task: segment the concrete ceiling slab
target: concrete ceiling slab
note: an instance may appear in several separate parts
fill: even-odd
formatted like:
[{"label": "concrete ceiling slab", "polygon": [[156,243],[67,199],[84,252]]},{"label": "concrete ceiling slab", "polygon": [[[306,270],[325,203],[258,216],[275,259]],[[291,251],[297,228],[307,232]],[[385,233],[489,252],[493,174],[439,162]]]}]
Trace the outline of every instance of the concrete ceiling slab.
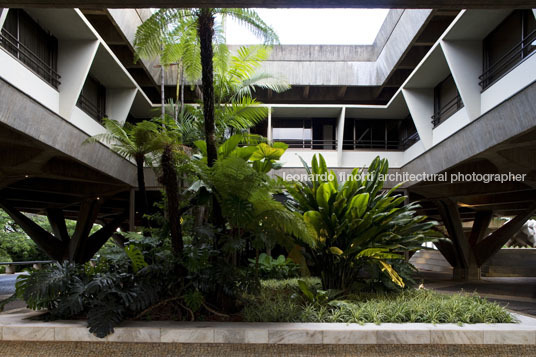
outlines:
[{"label": "concrete ceiling slab", "polygon": [[422,8],[454,9],[473,8],[532,8],[536,6],[536,1],[526,0],[259,0],[173,0],[132,0],[126,1],[108,0],[21,0],[0,0],[0,7],[52,7],[59,8],[63,7],[80,8],[164,8],[187,7],[220,7],[235,8],[239,7],[270,8],[284,7],[291,8]]}]

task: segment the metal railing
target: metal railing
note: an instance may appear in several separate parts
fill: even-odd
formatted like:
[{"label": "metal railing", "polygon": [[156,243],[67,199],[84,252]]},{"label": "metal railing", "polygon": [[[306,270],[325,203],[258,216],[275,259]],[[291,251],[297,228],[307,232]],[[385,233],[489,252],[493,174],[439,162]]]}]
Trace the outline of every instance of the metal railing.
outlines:
[{"label": "metal railing", "polygon": [[54,262],[56,261],[51,260],[48,260],[44,261],[29,261],[7,262],[0,262],[0,266],[6,266],[6,274],[14,274],[15,272],[15,266],[19,266],[32,265],[34,269],[38,270],[42,268],[42,265],[55,263]]},{"label": "metal railing", "polygon": [[526,36],[521,41],[508,51],[493,64],[486,69],[479,77],[480,81],[479,84],[483,91],[507,73],[518,65],[524,60],[534,53],[536,48],[533,44],[536,40],[536,29]]},{"label": "metal railing", "polygon": [[80,95],[77,102],[77,106],[96,121],[101,122],[102,118],[106,117],[106,115],[102,109],[97,105],[92,102],[82,94],[80,94]]},{"label": "metal railing", "polygon": [[44,60],[34,53],[26,46],[20,42],[17,38],[4,29],[0,33],[0,45],[30,68],[37,75],[57,89],[61,83],[60,80],[61,77],[52,66],[44,61]]},{"label": "metal railing", "polygon": [[402,150],[406,150],[407,149],[420,140],[420,138],[418,132],[416,132],[411,135],[405,138],[401,141],[400,146]]},{"label": "metal railing", "polygon": [[356,140],[343,140],[343,148],[346,150],[369,149],[390,150],[404,150],[410,146],[415,142],[419,140],[418,134],[410,140],[409,138],[404,140],[370,140],[366,139]]},{"label": "metal railing", "polygon": [[291,148],[313,149],[318,150],[337,150],[337,140],[333,139],[327,140],[317,140],[295,139],[297,140],[291,139],[274,139],[274,141],[284,142]]},{"label": "metal railing", "polygon": [[459,94],[448,102],[431,116],[434,128],[446,119],[459,110],[464,106],[463,102]]}]

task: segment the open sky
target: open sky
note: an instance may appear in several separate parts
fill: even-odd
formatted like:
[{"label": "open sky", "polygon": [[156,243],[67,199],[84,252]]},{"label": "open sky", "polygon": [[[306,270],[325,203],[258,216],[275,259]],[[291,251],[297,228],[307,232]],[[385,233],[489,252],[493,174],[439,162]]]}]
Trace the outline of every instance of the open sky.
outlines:
[{"label": "open sky", "polygon": [[[388,12],[386,9],[256,9],[262,19],[274,28],[280,39],[281,44],[344,44],[348,45],[367,44],[372,44]],[[228,44],[256,44],[261,42],[247,30],[232,20],[226,19],[226,38]]]}]

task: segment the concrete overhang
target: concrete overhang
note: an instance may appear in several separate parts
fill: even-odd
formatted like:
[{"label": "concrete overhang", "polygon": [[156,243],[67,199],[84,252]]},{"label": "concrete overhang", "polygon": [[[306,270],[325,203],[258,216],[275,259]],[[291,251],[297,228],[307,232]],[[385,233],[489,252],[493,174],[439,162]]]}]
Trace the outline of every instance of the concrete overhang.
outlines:
[{"label": "concrete overhang", "polygon": [[180,7],[191,8],[207,7],[216,8],[220,7],[233,8],[349,8],[420,8],[463,9],[510,8],[533,8],[536,4],[534,0],[379,0],[264,0],[260,1],[256,0],[178,0],[131,0],[127,1],[109,0],[19,0],[0,0],[0,7],[18,7],[93,8],[176,8]]}]

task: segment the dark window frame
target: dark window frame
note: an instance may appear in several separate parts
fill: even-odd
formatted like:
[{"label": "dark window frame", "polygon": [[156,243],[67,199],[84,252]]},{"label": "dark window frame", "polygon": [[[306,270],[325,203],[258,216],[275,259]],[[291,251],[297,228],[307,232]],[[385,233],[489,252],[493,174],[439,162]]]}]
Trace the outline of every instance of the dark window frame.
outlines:
[{"label": "dark window frame", "polygon": [[[318,150],[337,150],[336,124],[336,119],[332,118],[272,118],[272,140],[286,143],[291,148]],[[274,137],[273,129],[282,128],[286,127],[289,128],[304,129],[311,129],[311,139],[305,139],[305,135],[302,135],[302,138],[292,139],[279,139]],[[333,139],[329,140],[319,139],[315,139],[319,133],[315,132],[315,125],[314,121],[320,122],[324,120],[325,121],[334,120],[332,132]],[[290,122],[296,123],[296,126],[278,126],[278,123],[292,123]],[[325,148],[326,145],[332,148]],[[322,124],[326,126],[330,124]],[[323,136],[321,132],[319,136]],[[301,127],[299,124],[301,121]]]},{"label": "dark window frame", "polygon": [[[409,114],[405,119],[379,119],[345,118],[345,129],[351,131],[352,138],[343,140],[343,150],[348,151],[363,150],[404,151],[421,139],[414,125],[405,125],[404,121],[413,120]],[[384,139],[374,139],[374,134],[372,131],[376,130],[381,126],[380,134]],[[389,139],[389,129],[395,129],[396,133],[396,139]],[[360,128],[367,128],[358,138],[358,124],[366,124]],[[366,122],[374,121],[379,124],[376,128],[372,127],[367,127]],[[388,127],[393,124],[397,128]],[[351,125],[346,124],[349,120]]]},{"label": "dark window frame", "polygon": [[[60,80],[61,76],[57,73],[58,42],[56,38],[44,29],[27,13],[21,9],[9,9],[6,21],[0,33],[0,46],[8,53],[40,78],[57,90],[61,84]],[[47,58],[38,55],[31,49],[31,45],[23,43],[21,36],[22,32],[21,27],[26,29],[25,35],[33,32],[38,34],[31,38],[35,40],[47,49]],[[14,21],[15,29],[10,32],[7,28],[6,24],[13,24]]]},{"label": "dark window frame", "polygon": [[[432,118],[431,123],[432,122],[434,128],[435,128],[452,116],[465,106],[460,95],[459,91],[451,73],[446,78],[439,83],[434,89],[434,113],[431,118]],[[442,102],[442,96],[441,91],[443,87],[448,81],[452,81],[454,86],[456,90],[456,94],[454,97],[447,99],[449,100],[445,103]]]},{"label": "dark window frame", "polygon": [[[506,18],[493,30],[489,33],[483,41],[483,72],[479,77],[479,83],[482,92],[498,81],[522,63],[536,52],[536,47],[531,44],[536,41],[536,28],[529,32],[527,26],[529,22],[527,17],[531,16],[534,20],[534,15],[532,10],[515,10]],[[495,63],[491,63],[490,56],[492,44],[491,38],[498,31],[503,30],[502,27],[514,17],[519,15],[520,19],[517,29],[520,29],[520,37],[518,42],[501,56]]]},{"label": "dark window frame", "polygon": [[[106,110],[106,89],[96,78],[89,74],[86,79],[77,101],[76,106],[96,121],[102,124],[102,118],[107,117]],[[91,99],[84,95],[84,91],[87,87],[88,81],[91,81],[93,85],[95,85],[97,89],[97,93],[95,93],[97,100],[95,104]]]}]

